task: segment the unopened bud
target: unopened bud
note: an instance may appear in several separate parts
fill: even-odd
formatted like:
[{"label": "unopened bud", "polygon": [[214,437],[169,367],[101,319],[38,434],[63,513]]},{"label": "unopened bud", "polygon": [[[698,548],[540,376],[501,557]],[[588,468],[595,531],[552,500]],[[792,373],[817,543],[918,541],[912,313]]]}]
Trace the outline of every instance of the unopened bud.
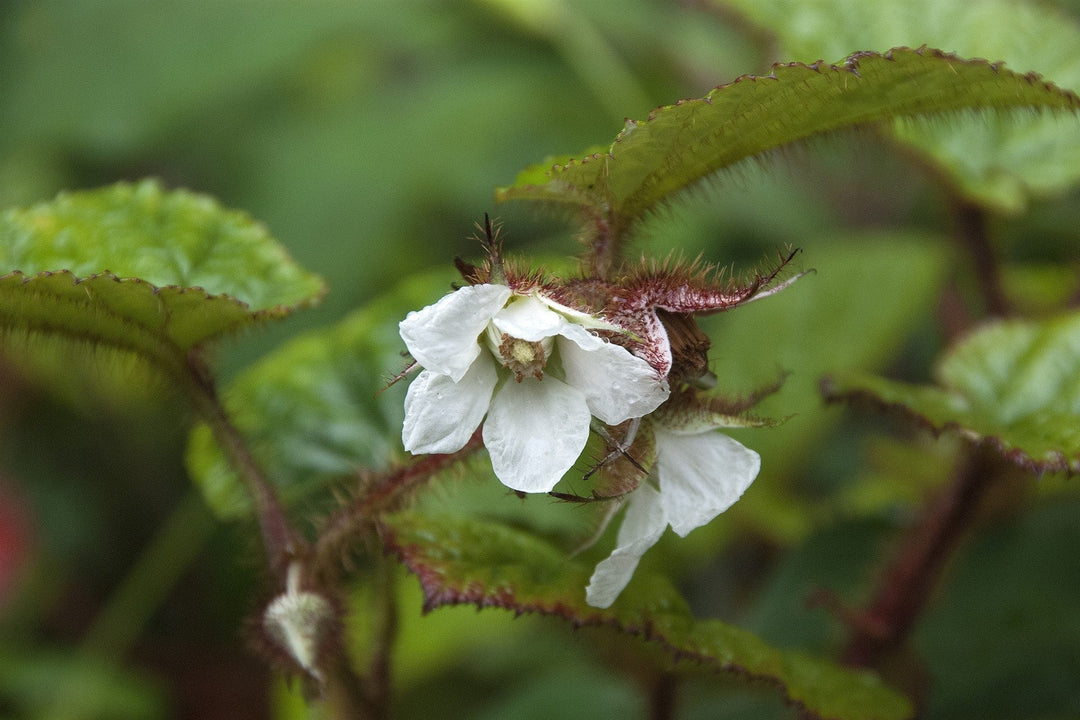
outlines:
[{"label": "unopened bud", "polygon": [[317,680],[322,681],[323,677],[318,665],[320,650],[327,639],[327,633],[334,627],[336,620],[334,607],[326,598],[314,592],[300,589],[300,566],[294,563],[289,569],[286,591],[275,598],[269,605],[263,615],[263,626],[268,636],[306,671]]}]

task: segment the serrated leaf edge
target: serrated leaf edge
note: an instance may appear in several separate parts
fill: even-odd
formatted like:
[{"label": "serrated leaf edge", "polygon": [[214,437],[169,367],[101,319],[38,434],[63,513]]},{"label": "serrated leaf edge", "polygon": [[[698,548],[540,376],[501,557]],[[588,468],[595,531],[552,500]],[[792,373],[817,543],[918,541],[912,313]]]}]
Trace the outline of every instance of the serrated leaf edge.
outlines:
[{"label": "serrated leaf edge", "polygon": [[[379,522],[379,533],[386,548],[419,580],[424,598],[422,611],[426,614],[441,607],[472,605],[478,609],[497,608],[514,612],[515,617],[531,614],[558,618],[569,622],[575,630],[587,627],[605,627],[656,645],[669,655],[674,663],[686,661],[709,667],[718,672],[725,672],[764,681],[775,686],[788,703],[797,708],[808,718],[828,719],[816,713],[790,690],[778,673],[755,672],[743,665],[698,651],[682,647],[670,640],[646,617],[639,623],[629,623],[617,617],[609,611],[596,610],[584,617],[577,617],[577,610],[560,601],[549,603],[523,603],[516,601],[513,589],[508,587],[492,594],[476,584],[462,591],[448,586],[439,572],[435,570],[428,571],[410,559],[410,548],[415,546],[398,543],[393,529],[384,522]],[[841,671],[859,679],[865,684],[887,689],[873,673],[837,667]],[[701,623],[689,616],[689,609],[685,608],[686,622]],[[737,627],[724,624],[728,629],[753,636]],[[909,705],[904,718],[912,717],[913,711]],[[776,650],[780,658],[792,652]],[[814,657],[814,662],[827,662]]]},{"label": "serrated leaf edge", "polygon": [[[949,421],[938,423],[903,403],[886,400],[872,390],[861,388],[838,390],[833,377],[826,377],[821,380],[821,394],[828,404],[846,404],[856,407],[864,407],[879,413],[903,418],[926,430],[936,437],[952,433],[972,444],[976,448],[987,448],[1021,469],[1036,475],[1047,473],[1062,472],[1069,475],[1080,474],[1080,456],[1070,461],[1065,452],[1051,451],[1045,459],[1035,458],[1022,449],[1011,444],[996,435],[984,435],[958,421]],[[927,386],[941,393],[948,394],[946,390],[932,386]]]}]

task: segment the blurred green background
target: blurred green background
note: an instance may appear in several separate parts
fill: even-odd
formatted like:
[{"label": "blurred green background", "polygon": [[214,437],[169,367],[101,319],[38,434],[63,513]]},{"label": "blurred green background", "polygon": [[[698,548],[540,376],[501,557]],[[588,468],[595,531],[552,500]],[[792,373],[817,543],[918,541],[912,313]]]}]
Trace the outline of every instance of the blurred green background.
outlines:
[{"label": "blurred green background", "polygon": [[[31,204],[58,193],[148,176],[208,194],[261,220],[301,265],[325,277],[331,290],[321,306],[227,343],[216,360],[225,380],[293,334],[332,323],[415,272],[442,266],[477,253],[472,227],[487,211],[503,220],[510,252],[563,255],[577,251],[572,224],[525,207],[493,207],[492,192],[529,163],[611,141],[626,117],[644,118],[653,107],[696,96],[743,73],[763,72],[779,57],[767,36],[724,13],[696,2],[447,2],[44,0],[0,4],[0,207]],[[189,420],[181,402],[159,383],[101,382],[77,353],[64,356],[64,374],[40,373],[9,337],[0,340],[0,456],[0,717],[203,718],[306,717],[300,701],[245,647],[243,625],[266,592],[250,527],[217,524],[191,491],[181,461]],[[718,369],[739,391],[774,378],[778,367],[802,372],[768,410],[828,424],[829,434],[805,435],[797,446],[739,435],[765,455],[764,488],[733,521],[752,530],[685,584],[699,612],[748,626],[777,645],[831,653],[845,635],[828,613],[802,604],[809,590],[825,585],[858,602],[893,530],[912,516],[925,490],[940,482],[949,444],[899,445],[894,426],[820,406],[813,393],[819,366],[886,366],[892,374],[923,380],[946,339],[936,316],[942,291],[977,310],[959,261],[939,239],[951,229],[932,175],[868,132],[811,143],[765,163],[746,163],[648,222],[639,237],[640,250],[665,256],[672,247],[743,271],[788,243],[805,248],[803,262],[827,277],[830,261],[849,273],[817,295],[855,304],[881,287],[856,284],[861,262],[877,262],[875,279],[898,263],[897,287],[861,321],[888,334],[849,356],[833,336],[810,335],[806,356],[768,350],[808,327],[782,305],[729,331],[712,319]],[[923,671],[935,678],[929,718],[1065,718],[1080,715],[1080,612],[1073,601],[1080,589],[1076,487],[1048,479],[1035,494],[1021,488],[971,541],[915,640]],[[554,621],[456,609],[420,618],[416,582],[403,577],[403,635],[398,660],[399,717],[558,717],[644,716],[646,700],[629,680],[598,663],[584,639]],[[1030,266],[1075,267],[1080,195],[1038,200],[1023,217],[996,220],[991,229],[1005,258]],[[792,717],[771,690],[705,675],[689,681],[677,717]],[[710,557],[715,534],[691,536],[689,558]],[[103,356],[107,373],[123,378],[131,367]],[[1075,275],[1065,274],[1059,296],[1076,290]]]}]

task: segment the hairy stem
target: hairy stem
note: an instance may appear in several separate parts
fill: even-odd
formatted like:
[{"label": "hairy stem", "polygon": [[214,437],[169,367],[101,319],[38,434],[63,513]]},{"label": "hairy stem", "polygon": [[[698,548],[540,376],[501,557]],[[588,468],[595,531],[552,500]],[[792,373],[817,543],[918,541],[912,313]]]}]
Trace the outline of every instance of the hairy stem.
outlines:
[{"label": "hairy stem", "polygon": [[930,502],[919,522],[912,527],[900,547],[899,553],[888,567],[868,608],[858,616],[858,622],[854,624],[855,633],[844,654],[844,662],[849,665],[863,667],[877,667],[888,653],[902,645],[914,623],[924,608],[948,560],[954,553],[976,514],[981,500],[1000,466],[1001,458],[988,449],[977,448],[964,460],[950,486]]},{"label": "hairy stem", "polygon": [[194,351],[188,355],[189,384],[196,409],[209,426],[217,443],[244,484],[253,501],[270,567],[278,581],[284,584],[288,565],[292,560],[304,554],[306,542],[292,527],[272,487],[267,480],[241,434],[232,422],[218,395],[212,374],[202,358]]},{"label": "hairy stem", "polygon": [[373,522],[381,513],[396,509],[407,495],[439,472],[453,466],[469,456],[483,445],[479,429],[466,444],[455,453],[424,456],[412,464],[366,479],[358,496],[350,503],[332,515],[319,536],[314,549],[315,565],[320,571],[328,571],[331,565],[339,562],[342,555],[353,543],[369,534],[373,528]]},{"label": "hairy stem", "polygon": [[587,264],[589,277],[603,280],[609,280],[616,265],[621,251],[620,233],[618,228],[611,222],[607,216],[597,214],[587,220],[591,226],[589,239],[590,251],[587,256]]}]

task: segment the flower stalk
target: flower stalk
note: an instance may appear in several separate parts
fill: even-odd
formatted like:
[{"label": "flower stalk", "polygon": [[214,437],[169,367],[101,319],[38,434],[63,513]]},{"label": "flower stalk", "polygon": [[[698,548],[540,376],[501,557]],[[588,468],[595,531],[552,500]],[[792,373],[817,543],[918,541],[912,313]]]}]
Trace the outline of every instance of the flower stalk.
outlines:
[{"label": "flower stalk", "polygon": [[305,554],[307,550],[307,542],[292,526],[281,504],[239,431],[232,422],[217,392],[212,374],[201,356],[193,350],[187,357],[189,394],[199,414],[207,424],[232,467],[246,487],[254,505],[269,565],[278,582],[284,584],[287,576],[287,569],[293,560]]}]

